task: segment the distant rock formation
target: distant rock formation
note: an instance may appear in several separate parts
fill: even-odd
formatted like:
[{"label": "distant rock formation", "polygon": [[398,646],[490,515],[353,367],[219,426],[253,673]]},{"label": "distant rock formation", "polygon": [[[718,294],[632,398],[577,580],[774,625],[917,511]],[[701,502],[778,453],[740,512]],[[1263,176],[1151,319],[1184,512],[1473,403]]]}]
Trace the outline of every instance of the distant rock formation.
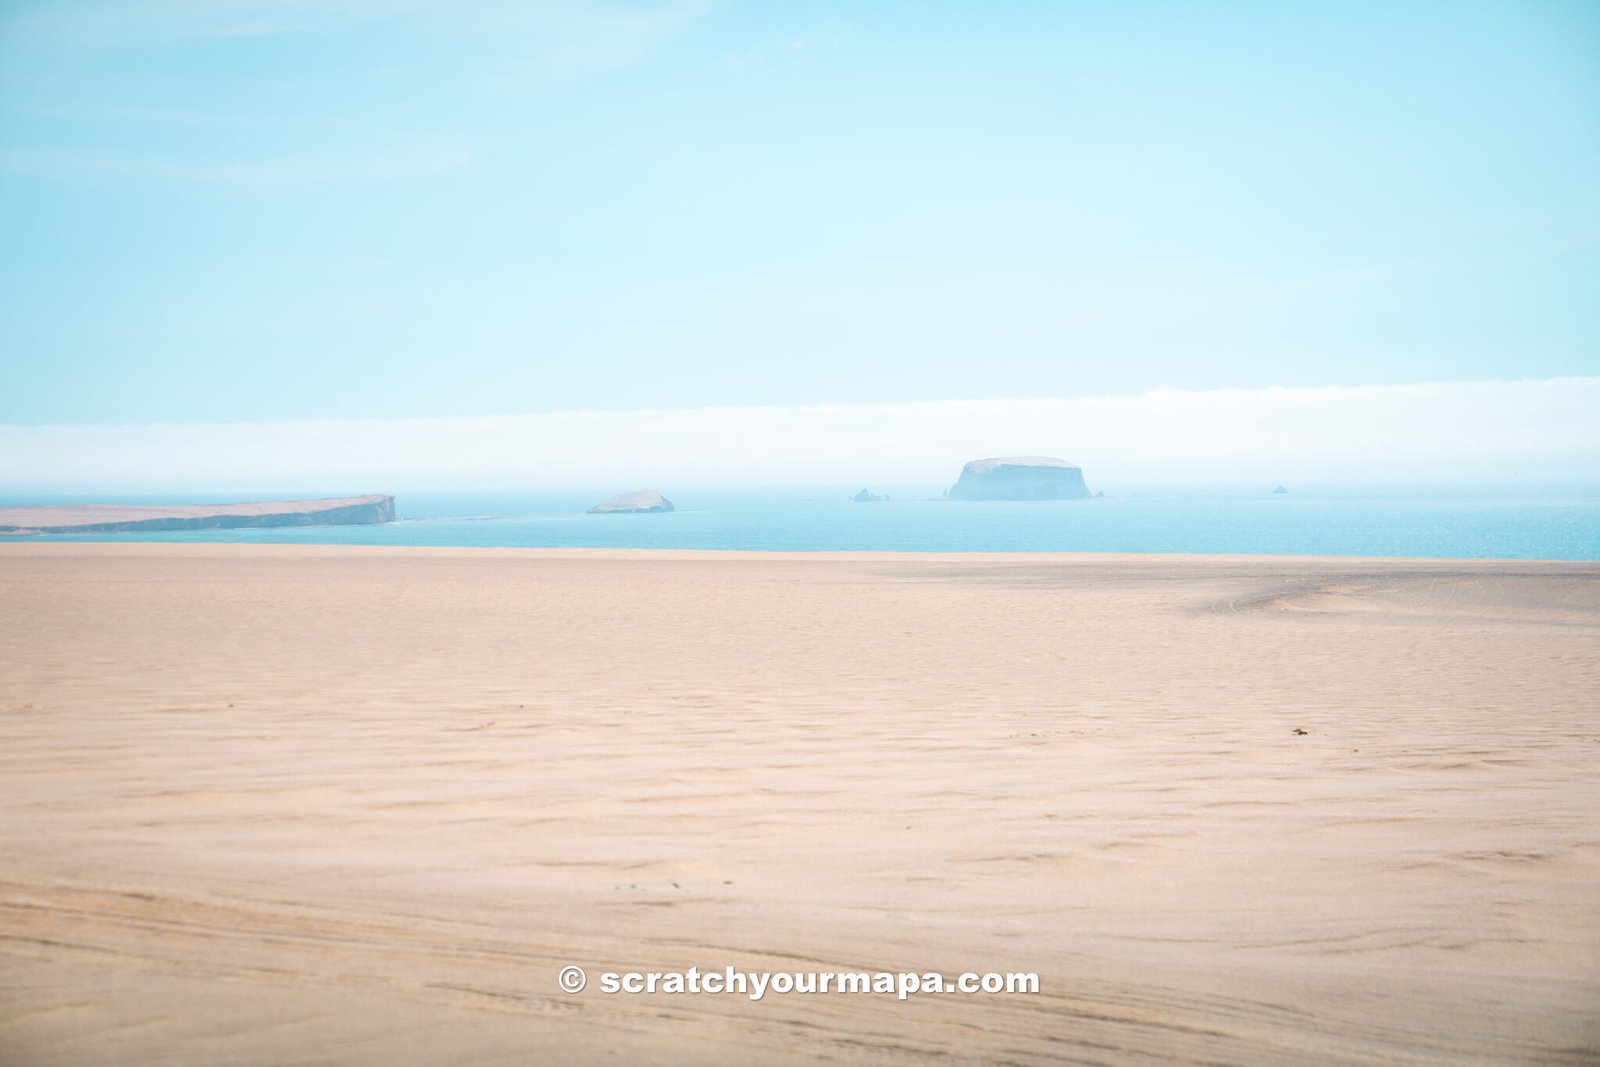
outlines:
[{"label": "distant rock formation", "polygon": [[655,490],[641,490],[621,494],[588,509],[590,514],[660,513],[674,511],[674,505],[659,492]]},{"label": "distant rock formation", "polygon": [[958,481],[947,492],[948,498],[963,500],[1043,500],[1080,499],[1090,496],[1079,467],[1056,458],[1029,456],[1025,457],[998,457],[971,461],[964,466]]},{"label": "distant rock formation", "polygon": [[1278,485],[1272,492],[1275,494],[1286,494],[1290,491],[1283,485]]},{"label": "distant rock formation", "polygon": [[95,504],[0,508],[0,534],[134,532],[391,523],[395,519],[394,498],[386,494],[366,496],[293,501],[277,501],[214,505],[107,505]]},{"label": "distant rock formation", "polygon": [[872,492],[867,488],[863,488],[860,492],[850,497],[851,501],[860,503],[867,502],[886,502],[890,499],[888,494],[876,494]]}]

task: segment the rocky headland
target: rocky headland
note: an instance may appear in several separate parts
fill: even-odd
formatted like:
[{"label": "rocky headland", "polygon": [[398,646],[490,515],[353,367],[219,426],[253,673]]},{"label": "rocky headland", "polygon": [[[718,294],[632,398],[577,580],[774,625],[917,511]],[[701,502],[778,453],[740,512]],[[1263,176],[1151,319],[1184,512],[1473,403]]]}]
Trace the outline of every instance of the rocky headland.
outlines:
[{"label": "rocky headland", "polygon": [[363,496],[307,500],[254,502],[214,505],[128,505],[94,504],[0,507],[0,534],[25,534],[139,532],[328,525],[383,524],[395,520],[394,497],[376,494]]}]

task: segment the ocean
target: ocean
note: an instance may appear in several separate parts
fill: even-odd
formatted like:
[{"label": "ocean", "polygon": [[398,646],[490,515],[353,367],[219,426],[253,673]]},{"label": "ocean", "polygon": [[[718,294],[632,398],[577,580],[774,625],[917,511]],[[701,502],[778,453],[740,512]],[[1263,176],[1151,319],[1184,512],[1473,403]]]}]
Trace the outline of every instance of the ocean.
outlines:
[{"label": "ocean", "polygon": [[[1524,490],[1455,494],[1412,492],[1203,492],[1192,490],[1119,494],[1079,501],[986,503],[943,500],[938,487],[891,487],[887,503],[853,503],[847,497],[860,486],[815,489],[666,491],[678,509],[669,514],[589,515],[585,509],[619,490],[543,492],[397,492],[398,521],[390,525],[51,536],[26,540],[138,541],[801,551],[1216,553],[1600,560],[1600,489]],[[335,495],[278,493],[252,496],[94,497],[96,503],[193,503]],[[0,500],[4,504],[63,503],[63,498],[16,497]]]}]

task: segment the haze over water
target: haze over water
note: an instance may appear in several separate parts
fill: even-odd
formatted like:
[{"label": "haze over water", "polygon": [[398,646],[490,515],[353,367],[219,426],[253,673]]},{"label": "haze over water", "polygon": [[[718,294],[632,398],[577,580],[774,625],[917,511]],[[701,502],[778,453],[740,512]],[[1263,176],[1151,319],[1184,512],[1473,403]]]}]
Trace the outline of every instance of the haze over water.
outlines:
[{"label": "haze over water", "polygon": [[[48,540],[151,541],[793,551],[1252,553],[1310,555],[1600,560],[1600,494],[1591,489],[1506,490],[1486,493],[1361,492],[1150,492],[1076,501],[970,503],[940,499],[937,487],[890,487],[890,502],[857,504],[847,500],[851,488],[832,488],[666,491],[678,510],[668,514],[590,516],[585,509],[616,490],[552,492],[410,492],[397,495],[398,523],[389,525],[52,536]],[[183,502],[223,502],[232,498],[215,495],[183,497]],[[126,497],[114,502],[153,503],[157,497]],[[45,503],[38,497],[0,503]]]}]

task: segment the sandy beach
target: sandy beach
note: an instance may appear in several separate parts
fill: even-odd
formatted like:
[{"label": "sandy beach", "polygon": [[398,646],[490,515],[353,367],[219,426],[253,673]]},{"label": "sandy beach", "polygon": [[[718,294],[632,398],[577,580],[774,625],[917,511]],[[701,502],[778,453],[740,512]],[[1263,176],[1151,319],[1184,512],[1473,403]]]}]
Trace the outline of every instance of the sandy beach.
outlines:
[{"label": "sandy beach", "polygon": [[[1600,564],[1214,557],[815,555],[213,545],[0,544],[0,1062],[8,1066],[100,1064],[1147,1063],[1600,1063]],[[691,968],[766,971],[1037,972],[1036,995],[605,995],[599,973]],[[583,993],[563,993],[556,972],[575,963],[591,976]]]}]

